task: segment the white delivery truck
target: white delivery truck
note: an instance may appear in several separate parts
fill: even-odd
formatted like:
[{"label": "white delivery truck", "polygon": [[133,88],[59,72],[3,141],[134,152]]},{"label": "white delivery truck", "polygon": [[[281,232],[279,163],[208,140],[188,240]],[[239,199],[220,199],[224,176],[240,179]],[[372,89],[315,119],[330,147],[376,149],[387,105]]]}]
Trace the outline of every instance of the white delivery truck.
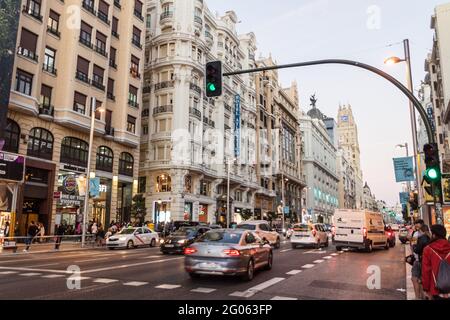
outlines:
[{"label": "white delivery truck", "polygon": [[335,224],[333,242],[339,252],[343,248],[349,248],[364,249],[369,252],[378,247],[379,248],[389,249],[389,244],[388,239],[385,233],[385,225],[381,213],[372,212],[364,210],[344,209],[335,210],[334,219]]}]

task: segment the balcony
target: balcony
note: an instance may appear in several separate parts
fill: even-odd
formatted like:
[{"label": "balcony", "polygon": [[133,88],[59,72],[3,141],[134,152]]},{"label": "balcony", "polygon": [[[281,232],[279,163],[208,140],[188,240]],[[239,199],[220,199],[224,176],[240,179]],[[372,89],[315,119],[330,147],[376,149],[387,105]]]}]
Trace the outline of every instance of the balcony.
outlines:
[{"label": "balcony", "polygon": [[151,93],[151,86],[149,85],[144,87],[143,88],[143,94],[147,94]]},{"label": "balcony", "polygon": [[133,38],[132,40],[132,44],[140,49],[142,49],[143,48],[141,43],[139,39]]},{"label": "balcony", "polygon": [[76,71],[75,79],[76,77],[76,79],[81,81],[87,84],[91,84],[89,83],[91,82],[87,74],[84,73],[80,71]]},{"label": "balcony", "polygon": [[116,99],[115,95],[111,92],[107,92],[107,98],[112,101],[116,101]]},{"label": "balcony", "polygon": [[38,61],[38,56],[36,53],[22,47],[18,47],[17,54],[24,57],[32,60],[36,62]]},{"label": "balcony", "polygon": [[112,32],[111,30],[111,35],[118,39],[120,39],[120,37],[118,33],[118,32],[113,30]]},{"label": "balcony", "polygon": [[232,107],[229,105],[225,103],[224,106],[227,111],[232,112]]},{"label": "balcony", "polygon": [[53,65],[43,64],[43,71],[45,71],[52,74],[56,76],[57,74],[57,70]]},{"label": "balcony", "polygon": [[207,30],[205,30],[205,36],[207,43],[212,44],[214,42],[214,38],[212,34]]},{"label": "balcony", "polygon": [[93,45],[90,40],[91,39],[86,39],[82,37],[80,37],[79,40],[80,43],[87,47],[91,49],[93,49],[94,46]]},{"label": "balcony", "polygon": [[83,1],[82,6],[84,9],[96,16],[96,12],[93,5],[90,5],[87,1]]},{"label": "balcony", "polygon": [[49,120],[53,119],[54,115],[54,107],[50,105],[41,104],[40,106],[39,104],[39,117],[45,119],[49,119]]},{"label": "balcony", "polygon": [[190,83],[190,90],[191,90],[198,93],[199,94],[203,93],[202,92],[201,88],[196,84],[194,83]]},{"label": "balcony", "polygon": [[105,125],[105,136],[110,137],[114,137],[115,135],[115,129],[109,125]]},{"label": "balcony", "polygon": [[112,59],[110,59],[109,62],[109,66],[115,69],[117,69],[117,65],[115,61]]},{"label": "balcony", "polygon": [[97,17],[102,21],[108,25],[112,24],[111,23],[109,19],[108,18],[108,14],[105,13],[101,11],[98,11],[97,13]]},{"label": "balcony", "polygon": [[60,38],[61,34],[60,31],[59,31],[51,26],[47,26],[47,32],[59,38]]},{"label": "balcony", "polygon": [[139,108],[139,103],[137,101],[130,99],[128,101],[128,105],[130,105],[130,106],[135,108]]},{"label": "balcony", "polygon": [[198,24],[203,25],[203,21],[201,17],[199,16],[194,16],[194,22]]},{"label": "balcony", "polygon": [[149,109],[145,109],[143,110],[142,111],[141,116],[144,117],[149,117],[150,112]]},{"label": "balcony", "polygon": [[198,109],[190,107],[189,110],[190,115],[191,115],[198,119],[199,120],[203,119],[202,118],[201,112]]},{"label": "balcony", "polygon": [[105,57],[108,57],[108,55],[105,49],[105,48],[97,46],[96,44],[94,47],[94,50],[101,55]]},{"label": "balcony", "polygon": [[114,0],[114,6],[119,9],[121,9],[122,8],[120,2],[120,0]]},{"label": "balcony", "polygon": [[161,22],[166,19],[172,19],[173,17],[173,12],[167,11],[168,12],[163,12],[160,16],[160,18]]},{"label": "balcony", "polygon": [[155,91],[168,88],[174,88],[174,81],[165,81],[155,84]]},{"label": "balcony", "polygon": [[103,81],[95,80],[93,79],[91,82],[92,86],[102,91],[105,91],[105,86],[103,85]]},{"label": "balcony", "polygon": [[173,105],[166,105],[164,106],[159,106],[154,108],[153,111],[153,115],[157,115],[157,114],[173,112]]},{"label": "balcony", "polygon": [[130,69],[130,73],[132,77],[140,79],[141,77],[141,75],[136,68],[131,67]]},{"label": "balcony", "polygon": [[23,8],[22,12],[28,15],[41,22],[43,21],[43,17],[40,13],[40,12],[35,9],[34,3],[36,2],[32,1],[31,1],[27,4],[29,5],[24,5]]},{"label": "balcony", "polygon": [[139,20],[144,21],[144,17],[142,16],[142,12],[139,11],[135,9],[134,12],[134,16],[138,18]]}]

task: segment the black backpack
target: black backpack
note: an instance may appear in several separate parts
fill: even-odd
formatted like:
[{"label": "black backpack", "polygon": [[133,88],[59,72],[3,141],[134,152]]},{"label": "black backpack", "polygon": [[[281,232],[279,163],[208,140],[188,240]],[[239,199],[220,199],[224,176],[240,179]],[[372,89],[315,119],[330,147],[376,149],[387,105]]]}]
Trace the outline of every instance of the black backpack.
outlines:
[{"label": "black backpack", "polygon": [[436,278],[433,273],[433,275],[437,290],[442,294],[446,294],[450,293],[450,265],[446,260],[450,254],[450,252],[443,260],[441,257],[437,252],[432,249],[432,250],[439,258],[441,260],[439,266],[439,270]]}]

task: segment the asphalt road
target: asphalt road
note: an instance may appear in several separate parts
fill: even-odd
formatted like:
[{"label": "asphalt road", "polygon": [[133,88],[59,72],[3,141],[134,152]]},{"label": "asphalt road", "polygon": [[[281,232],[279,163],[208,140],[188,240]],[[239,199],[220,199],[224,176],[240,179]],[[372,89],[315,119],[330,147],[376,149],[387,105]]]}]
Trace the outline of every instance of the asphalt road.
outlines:
[{"label": "asphalt road", "polygon": [[[288,241],[279,249],[274,251],[274,264],[272,270],[257,272],[252,282],[245,282],[237,278],[219,277],[204,277],[193,280],[185,272],[183,266],[183,256],[173,255],[162,255],[157,248],[145,248],[130,250],[92,250],[73,252],[61,252],[41,254],[20,254],[12,256],[0,256],[0,299],[75,299],[163,300],[236,300],[249,299],[260,300],[283,299],[347,299],[354,300],[363,299],[376,300],[385,299],[402,300],[406,299],[404,248],[399,244],[388,251],[378,250],[371,253],[359,252],[337,252],[333,246],[319,250],[309,248],[292,250]],[[380,288],[368,289],[367,280],[378,266],[380,273]],[[69,267],[82,271],[79,275],[68,272]]]}]

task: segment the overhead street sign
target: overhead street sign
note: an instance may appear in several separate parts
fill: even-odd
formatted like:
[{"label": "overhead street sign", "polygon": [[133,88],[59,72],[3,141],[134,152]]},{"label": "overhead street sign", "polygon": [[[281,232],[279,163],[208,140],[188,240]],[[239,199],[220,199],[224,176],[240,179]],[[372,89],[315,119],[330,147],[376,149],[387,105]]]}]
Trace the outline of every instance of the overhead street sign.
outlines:
[{"label": "overhead street sign", "polygon": [[394,168],[395,172],[396,182],[406,182],[413,181],[415,180],[414,175],[413,157],[405,157],[403,158],[395,158],[393,159],[394,163]]},{"label": "overhead street sign", "polygon": [[24,180],[25,161],[25,157],[17,155],[4,152],[0,152],[0,180],[3,180],[17,182],[23,182]]}]

